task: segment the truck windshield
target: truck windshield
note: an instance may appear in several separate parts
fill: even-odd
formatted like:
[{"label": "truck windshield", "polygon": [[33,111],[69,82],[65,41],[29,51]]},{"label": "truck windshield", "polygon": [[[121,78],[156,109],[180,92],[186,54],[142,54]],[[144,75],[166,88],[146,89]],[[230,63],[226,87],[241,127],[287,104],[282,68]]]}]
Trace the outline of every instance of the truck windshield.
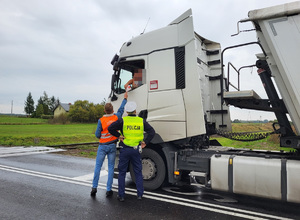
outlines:
[{"label": "truck windshield", "polygon": [[122,69],[121,68],[120,74],[120,78],[119,76],[120,80],[120,88],[125,89],[124,87],[127,82],[132,79],[132,74],[133,76],[132,72]]}]

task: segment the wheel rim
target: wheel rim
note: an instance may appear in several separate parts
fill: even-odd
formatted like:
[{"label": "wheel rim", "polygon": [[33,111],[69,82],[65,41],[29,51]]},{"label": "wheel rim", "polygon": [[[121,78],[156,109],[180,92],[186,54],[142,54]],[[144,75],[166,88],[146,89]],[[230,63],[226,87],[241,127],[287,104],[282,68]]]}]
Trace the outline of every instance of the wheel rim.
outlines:
[{"label": "wheel rim", "polygon": [[142,172],[143,178],[144,180],[148,180],[153,179],[156,175],[156,167],[154,161],[148,158],[143,158],[142,161]]}]

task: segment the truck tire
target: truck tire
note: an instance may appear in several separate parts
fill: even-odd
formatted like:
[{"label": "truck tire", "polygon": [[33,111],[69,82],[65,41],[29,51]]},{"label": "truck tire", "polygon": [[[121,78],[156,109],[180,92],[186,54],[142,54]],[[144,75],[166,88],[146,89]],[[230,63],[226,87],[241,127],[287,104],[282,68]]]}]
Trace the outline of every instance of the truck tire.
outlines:
[{"label": "truck tire", "polygon": [[[148,190],[154,190],[160,187],[164,183],[166,172],[166,167],[163,159],[158,153],[153,150],[149,148],[144,148],[141,157],[142,155],[143,179],[143,184],[145,189]],[[135,182],[135,177],[132,165],[130,164],[129,168],[130,170],[130,174],[133,181]]]}]

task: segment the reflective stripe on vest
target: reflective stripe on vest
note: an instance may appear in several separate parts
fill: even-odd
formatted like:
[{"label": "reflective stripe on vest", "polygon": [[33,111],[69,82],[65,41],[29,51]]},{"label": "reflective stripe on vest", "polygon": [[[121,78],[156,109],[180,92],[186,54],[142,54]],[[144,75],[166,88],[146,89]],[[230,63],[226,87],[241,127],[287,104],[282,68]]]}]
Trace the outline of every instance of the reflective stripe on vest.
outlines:
[{"label": "reflective stripe on vest", "polygon": [[112,135],[108,132],[108,129],[109,125],[118,120],[118,119],[117,115],[114,115],[106,116],[105,115],[101,118],[100,119],[102,127],[101,136],[99,140],[100,143],[106,143],[111,142],[118,139],[118,138]]},{"label": "reflective stripe on vest", "polygon": [[144,130],[143,118],[137,117],[128,116],[123,118],[123,134],[125,138],[123,142],[124,142],[125,145],[133,147],[138,145],[142,140],[143,142],[144,134],[143,136]]}]

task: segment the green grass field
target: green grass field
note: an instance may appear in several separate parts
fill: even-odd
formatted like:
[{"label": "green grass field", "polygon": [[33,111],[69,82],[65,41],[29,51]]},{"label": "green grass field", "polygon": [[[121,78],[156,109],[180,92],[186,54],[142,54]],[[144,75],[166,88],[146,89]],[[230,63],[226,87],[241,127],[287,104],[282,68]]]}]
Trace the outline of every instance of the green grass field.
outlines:
[{"label": "green grass field", "polygon": [[[0,146],[47,146],[63,144],[81,143],[94,142],[98,141],[94,134],[96,129],[97,123],[89,124],[48,124],[48,121],[43,119],[10,117],[6,116],[0,116]],[[257,141],[246,142],[236,141],[218,136],[211,137],[211,139],[216,139],[224,146],[239,148],[257,149],[266,150],[291,150],[280,148],[278,135],[271,135],[265,139]],[[271,123],[262,124],[258,123],[233,123],[232,128],[233,132],[265,132],[272,131],[272,127]]]},{"label": "green grass field", "polygon": [[63,144],[79,143],[92,142],[98,141],[94,134],[96,129],[97,125],[96,123],[90,124],[68,124],[64,125],[58,124],[48,124],[46,120],[31,118],[19,118],[15,117],[1,116],[0,119],[0,145],[5,146],[45,146]]},{"label": "green grass field", "polygon": [[14,124],[23,124],[21,125],[30,124],[45,124],[49,121],[46,119],[31,118],[23,117],[18,117],[12,116],[0,115],[0,125]]}]

